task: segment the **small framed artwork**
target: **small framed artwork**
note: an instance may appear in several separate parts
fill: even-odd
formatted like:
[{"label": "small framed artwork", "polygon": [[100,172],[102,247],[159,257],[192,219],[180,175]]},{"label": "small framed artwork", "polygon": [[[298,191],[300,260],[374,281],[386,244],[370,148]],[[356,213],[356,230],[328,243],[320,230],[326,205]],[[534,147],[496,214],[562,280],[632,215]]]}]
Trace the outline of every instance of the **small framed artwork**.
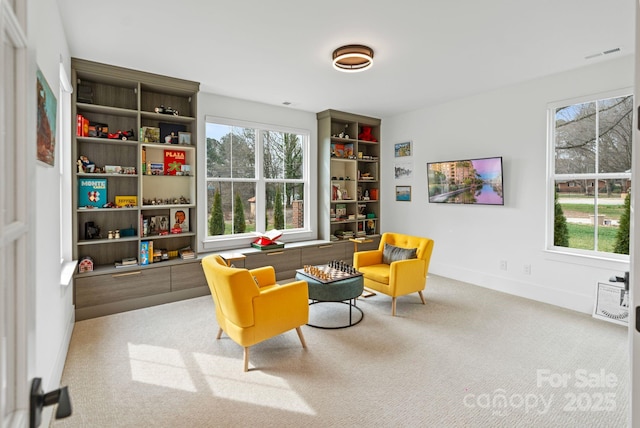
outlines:
[{"label": "small framed artwork", "polygon": [[396,186],[396,201],[411,201],[411,186]]},{"label": "small framed artwork", "polygon": [[395,144],[394,149],[394,153],[395,157],[407,157],[412,156],[412,144],[409,140],[409,142],[397,143]]},{"label": "small framed artwork", "polygon": [[396,162],[394,165],[394,176],[396,180],[408,179],[412,178],[413,172],[413,163],[409,161],[410,162]]},{"label": "small framed artwork", "polygon": [[189,132],[178,132],[178,140],[179,144],[190,145],[191,143],[191,133]]},{"label": "small framed artwork", "polygon": [[38,67],[36,75],[37,79],[37,160],[48,166],[54,167],[55,162],[56,127],[57,119],[57,101],[46,79]]}]

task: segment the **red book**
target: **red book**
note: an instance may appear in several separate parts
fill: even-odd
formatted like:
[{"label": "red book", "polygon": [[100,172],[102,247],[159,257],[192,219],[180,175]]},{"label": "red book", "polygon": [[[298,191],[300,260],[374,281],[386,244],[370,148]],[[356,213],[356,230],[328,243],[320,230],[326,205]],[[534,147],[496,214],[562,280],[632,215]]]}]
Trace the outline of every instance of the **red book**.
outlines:
[{"label": "red book", "polygon": [[81,114],[77,114],[77,128],[76,130],[77,136],[83,136],[83,117]]},{"label": "red book", "polygon": [[164,150],[164,175],[176,175],[177,172],[181,172],[181,166],[185,164],[185,150]]}]

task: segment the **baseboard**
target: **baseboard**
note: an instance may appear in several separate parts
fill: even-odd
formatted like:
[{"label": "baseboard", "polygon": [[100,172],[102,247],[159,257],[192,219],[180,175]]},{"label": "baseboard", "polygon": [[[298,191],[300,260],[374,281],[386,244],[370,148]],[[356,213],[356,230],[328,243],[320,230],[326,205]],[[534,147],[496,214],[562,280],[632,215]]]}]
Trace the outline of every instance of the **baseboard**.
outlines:
[{"label": "baseboard", "polygon": [[587,314],[591,314],[593,306],[593,296],[582,295],[544,286],[534,283],[511,278],[507,278],[478,271],[471,270],[445,264],[436,264],[432,263],[429,269],[429,273],[465,282],[493,290],[541,302]]}]

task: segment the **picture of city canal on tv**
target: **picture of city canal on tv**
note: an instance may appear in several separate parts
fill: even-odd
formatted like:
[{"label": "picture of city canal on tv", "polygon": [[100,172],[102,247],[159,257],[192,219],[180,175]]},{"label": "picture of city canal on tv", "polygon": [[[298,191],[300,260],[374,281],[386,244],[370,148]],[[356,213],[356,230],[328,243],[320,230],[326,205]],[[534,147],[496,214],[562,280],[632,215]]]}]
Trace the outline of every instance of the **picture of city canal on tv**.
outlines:
[{"label": "picture of city canal on tv", "polygon": [[438,203],[471,204],[498,205],[504,205],[502,169],[502,157],[485,158],[427,163],[427,181],[429,197],[429,202]]}]

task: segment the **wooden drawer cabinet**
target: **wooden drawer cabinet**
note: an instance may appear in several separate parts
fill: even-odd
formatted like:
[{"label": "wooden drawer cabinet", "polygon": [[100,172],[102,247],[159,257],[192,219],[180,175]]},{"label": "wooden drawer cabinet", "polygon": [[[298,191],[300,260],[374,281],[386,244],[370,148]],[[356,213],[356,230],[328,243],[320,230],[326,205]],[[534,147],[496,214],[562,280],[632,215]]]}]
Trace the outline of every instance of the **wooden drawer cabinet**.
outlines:
[{"label": "wooden drawer cabinet", "polygon": [[346,247],[344,242],[340,242],[325,243],[312,246],[304,247],[301,256],[301,265],[322,265],[334,260],[341,260],[345,261],[345,251]]},{"label": "wooden drawer cabinet", "polygon": [[75,279],[75,304],[77,309],[106,304],[157,294],[171,292],[170,266],[152,269],[130,270],[126,268],[121,272]]},{"label": "wooden drawer cabinet", "polygon": [[201,287],[208,287],[208,285],[200,261],[196,262],[183,264],[181,265],[171,266],[171,291],[185,290],[186,289]]},{"label": "wooden drawer cabinet", "polygon": [[265,266],[273,266],[275,270],[277,280],[289,279],[295,277],[296,270],[301,268],[301,250],[297,248],[293,249],[288,249],[276,250],[263,253],[251,253],[246,255],[245,264],[245,268],[252,269]]}]

